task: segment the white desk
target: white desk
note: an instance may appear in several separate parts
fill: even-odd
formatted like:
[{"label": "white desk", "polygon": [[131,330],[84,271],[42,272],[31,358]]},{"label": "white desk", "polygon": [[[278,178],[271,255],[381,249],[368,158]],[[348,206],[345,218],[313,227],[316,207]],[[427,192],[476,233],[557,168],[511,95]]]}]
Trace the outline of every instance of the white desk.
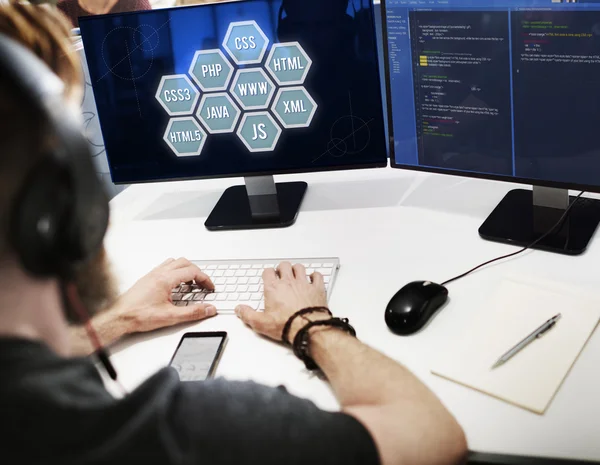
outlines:
[{"label": "white desk", "polygon": [[[451,302],[422,333],[409,337],[397,337],[388,331],[382,315],[389,298],[402,286],[417,279],[443,281],[487,259],[512,251],[512,247],[480,240],[476,230],[506,192],[516,186],[500,183],[382,169],[280,177],[280,181],[300,179],[309,181],[309,190],[296,225],[288,229],[255,231],[210,233],[202,225],[226,186],[242,183],[237,179],[132,186],[112,201],[113,218],[106,245],[124,289],[165,258],[183,256],[192,259],[258,258],[340,256],[342,267],[329,305],[337,315],[349,317],[363,341],[406,365],[440,397],[466,431],[471,451],[600,461],[600,335],[595,333],[544,416],[537,415],[429,374],[430,362],[448,347],[477,312],[485,311],[484,300],[504,276],[521,273],[597,289],[600,278],[600,241],[596,240],[585,255],[575,258],[533,251],[507,262],[492,266],[450,286]],[[167,363],[184,331],[226,330],[230,338],[217,375],[238,380],[250,379],[272,386],[284,384],[291,393],[311,399],[325,410],[338,408],[329,386],[307,374],[289,350],[252,334],[236,317],[220,316],[208,321],[134,337],[114,347],[112,358],[126,387],[132,388]]]}]

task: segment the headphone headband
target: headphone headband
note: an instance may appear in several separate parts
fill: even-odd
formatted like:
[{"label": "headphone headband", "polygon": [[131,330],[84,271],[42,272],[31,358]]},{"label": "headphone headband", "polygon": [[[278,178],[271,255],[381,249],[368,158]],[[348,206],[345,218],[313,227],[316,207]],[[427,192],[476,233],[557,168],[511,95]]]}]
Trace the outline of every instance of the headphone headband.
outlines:
[{"label": "headphone headband", "polygon": [[15,92],[23,104],[42,117],[52,144],[49,153],[40,160],[29,173],[12,207],[10,239],[26,270],[37,276],[69,276],[77,266],[93,257],[101,246],[108,224],[109,209],[107,197],[93,167],[89,145],[82,132],[80,117],[65,102],[63,82],[41,60],[25,47],[12,39],[0,34],[0,75],[5,76],[11,87],[10,92]]}]

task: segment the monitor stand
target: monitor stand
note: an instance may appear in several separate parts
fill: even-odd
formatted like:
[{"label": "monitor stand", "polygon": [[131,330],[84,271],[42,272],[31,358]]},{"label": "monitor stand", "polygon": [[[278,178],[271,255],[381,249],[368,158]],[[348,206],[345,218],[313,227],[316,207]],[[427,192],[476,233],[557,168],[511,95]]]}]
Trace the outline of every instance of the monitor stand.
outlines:
[{"label": "monitor stand", "polygon": [[245,177],[245,185],[230,187],[225,191],[205,223],[207,229],[213,231],[259,229],[288,227],[295,223],[302,202],[307,188],[307,182],[292,182],[275,184],[273,176],[262,176],[260,177]]},{"label": "monitor stand", "polygon": [[[521,246],[527,246],[548,232],[559,220],[575,197],[569,197],[567,190],[549,188],[534,186],[533,191],[520,189],[510,191],[491,214],[480,228],[479,233],[483,239]],[[585,251],[600,222],[600,201],[581,197],[571,210],[568,217],[558,229],[533,248],[569,255],[579,255]]]}]

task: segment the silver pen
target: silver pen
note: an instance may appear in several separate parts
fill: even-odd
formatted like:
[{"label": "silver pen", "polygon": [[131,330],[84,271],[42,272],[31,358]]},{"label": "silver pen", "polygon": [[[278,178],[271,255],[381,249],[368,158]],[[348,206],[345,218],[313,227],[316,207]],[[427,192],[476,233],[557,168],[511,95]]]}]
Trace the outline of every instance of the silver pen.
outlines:
[{"label": "silver pen", "polygon": [[527,346],[532,342],[540,337],[554,326],[561,317],[562,316],[560,313],[548,320],[524,339],[508,351],[498,359],[496,363],[492,367],[492,369],[496,368],[502,365]]}]

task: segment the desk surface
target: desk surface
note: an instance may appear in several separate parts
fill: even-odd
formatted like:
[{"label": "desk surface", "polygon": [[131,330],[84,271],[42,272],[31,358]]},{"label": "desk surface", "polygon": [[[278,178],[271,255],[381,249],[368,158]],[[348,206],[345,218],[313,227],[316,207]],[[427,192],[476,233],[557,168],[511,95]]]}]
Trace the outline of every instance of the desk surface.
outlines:
[{"label": "desk surface", "polygon": [[[123,290],[165,258],[184,256],[190,259],[265,258],[339,256],[342,266],[329,304],[336,315],[349,317],[363,341],[407,366],[440,397],[466,431],[470,449],[479,452],[589,460],[600,460],[600,375],[600,335],[596,331],[544,416],[539,416],[429,374],[430,363],[462,334],[462,330],[476,313],[484,310],[485,299],[505,276],[523,274],[595,289],[600,278],[600,241],[596,240],[582,257],[569,257],[533,251],[506,262],[492,266],[449,286],[451,302],[422,333],[409,337],[398,337],[388,331],[382,315],[389,298],[407,282],[423,279],[440,282],[490,258],[515,250],[511,247],[481,240],[476,230],[513,184],[384,169],[286,176],[279,181],[302,179],[309,182],[309,189],[296,225],[288,229],[210,233],[202,225],[223,191],[228,186],[242,183],[237,179],[138,185],[128,189],[111,201],[112,219],[106,245]],[[112,358],[124,384],[131,389],[168,362],[183,332],[226,330],[230,339],[216,375],[230,379],[255,381],[274,386],[284,384],[291,393],[310,399],[325,410],[339,407],[328,385],[310,375],[288,350],[251,333],[235,316],[218,316],[208,321],[132,337],[112,348]]]}]

